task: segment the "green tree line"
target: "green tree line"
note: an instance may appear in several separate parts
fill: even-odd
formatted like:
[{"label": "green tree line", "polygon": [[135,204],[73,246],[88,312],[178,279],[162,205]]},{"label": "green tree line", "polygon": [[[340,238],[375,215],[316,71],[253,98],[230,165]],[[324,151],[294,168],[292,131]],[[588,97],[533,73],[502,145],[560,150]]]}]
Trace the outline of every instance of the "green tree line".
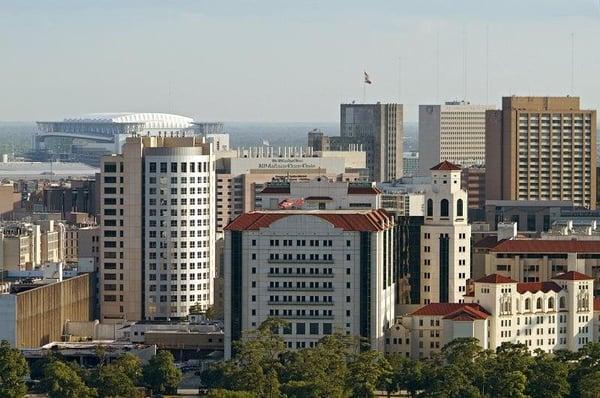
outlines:
[{"label": "green tree line", "polygon": [[27,393],[26,376],[35,381],[32,392],[45,393],[51,398],[97,398],[120,397],[136,398],[145,396],[144,389],[148,388],[154,393],[174,393],[182,377],[181,371],[175,367],[174,358],[169,351],[160,351],[143,366],[139,358],[131,354],[125,354],[110,363],[105,362],[105,352],[101,349],[96,350],[101,362],[95,367],[90,369],[81,367],[76,362],[66,361],[57,355],[51,354],[32,362],[31,369],[19,350],[11,347],[7,341],[1,341],[0,346],[0,398],[18,398],[25,397]]},{"label": "green tree line", "polygon": [[359,349],[360,342],[350,337],[339,334],[324,337],[316,346],[293,351],[287,350],[283,340],[276,332],[283,322],[270,318],[256,330],[247,332],[243,340],[235,343],[233,359],[219,364],[201,373],[201,379],[211,398],[317,398],[374,397],[377,392],[415,397],[459,398],[546,398],[551,397],[600,398],[600,343],[590,343],[576,353],[565,351],[556,352],[552,355],[539,351],[531,353],[524,344],[504,344],[494,351],[481,348],[477,340],[468,338],[457,339],[444,346],[439,354],[427,359],[415,360],[399,354],[386,355],[370,349]]}]

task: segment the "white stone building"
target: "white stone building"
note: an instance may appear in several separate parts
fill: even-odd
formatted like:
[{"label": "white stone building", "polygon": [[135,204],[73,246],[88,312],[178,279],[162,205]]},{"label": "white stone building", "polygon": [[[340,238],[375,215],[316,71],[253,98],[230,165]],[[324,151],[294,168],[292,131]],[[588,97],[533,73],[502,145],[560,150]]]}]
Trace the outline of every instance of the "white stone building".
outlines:
[{"label": "white stone building", "polygon": [[279,317],[291,323],[280,332],[288,348],[295,349],[313,346],[324,336],[337,331],[350,335],[366,337],[374,349],[384,350],[384,332],[393,323],[395,297],[394,252],[394,221],[384,210],[287,210],[244,213],[227,226],[225,240],[225,356],[231,356],[232,342],[243,337],[242,331],[256,328],[269,317]]},{"label": "white stone building", "polygon": [[581,273],[571,271],[554,277],[551,281],[529,283],[517,282],[507,277],[496,274],[489,275],[474,282],[473,292],[465,296],[465,303],[434,303],[426,305],[409,314],[399,318],[386,337],[386,351],[403,353],[414,358],[429,357],[453,339],[465,337],[477,339],[483,348],[495,349],[505,342],[525,344],[533,353],[537,348],[549,353],[559,350],[576,351],[597,337],[594,314],[593,279]]},{"label": "white stone building", "polygon": [[422,290],[420,295],[422,304],[441,302],[461,303],[466,290],[466,282],[470,277],[470,250],[471,228],[467,220],[467,192],[461,188],[461,167],[445,161],[431,168],[432,183],[425,193],[425,217],[424,224],[421,228],[421,281],[420,285]]}]

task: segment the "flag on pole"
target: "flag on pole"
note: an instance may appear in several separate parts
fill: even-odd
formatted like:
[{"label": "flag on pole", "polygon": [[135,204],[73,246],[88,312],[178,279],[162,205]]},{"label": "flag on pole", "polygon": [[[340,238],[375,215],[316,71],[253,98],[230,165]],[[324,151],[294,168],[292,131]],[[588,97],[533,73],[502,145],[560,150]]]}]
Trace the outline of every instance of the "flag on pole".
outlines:
[{"label": "flag on pole", "polygon": [[372,82],[370,78],[370,77],[366,71],[364,71],[364,83],[367,84],[372,84]]}]

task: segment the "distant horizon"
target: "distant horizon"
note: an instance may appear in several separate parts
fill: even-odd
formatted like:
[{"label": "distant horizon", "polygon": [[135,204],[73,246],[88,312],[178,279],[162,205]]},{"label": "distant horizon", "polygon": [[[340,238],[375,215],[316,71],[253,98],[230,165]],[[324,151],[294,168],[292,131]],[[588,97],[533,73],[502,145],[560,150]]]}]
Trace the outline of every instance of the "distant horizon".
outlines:
[{"label": "distant horizon", "polygon": [[[133,111],[161,109],[167,113],[189,115],[198,120],[213,120],[259,122],[338,121],[340,102],[397,102],[405,105],[404,120],[416,123],[419,104],[441,103],[446,100],[467,100],[474,104],[487,104],[498,107],[503,95],[572,95],[581,97],[583,108],[600,109],[600,52],[595,38],[600,37],[600,3],[596,0],[507,0],[491,2],[476,0],[363,1],[347,0],[284,2],[273,0],[228,0],[221,2],[202,0],[180,0],[172,3],[159,0],[108,0],[100,2],[83,2],[76,0],[40,0],[35,3],[5,0],[0,9],[0,53],[4,59],[0,67],[0,119],[10,121],[51,120],[66,114],[82,114],[96,110],[127,109]],[[364,85],[364,72],[368,72],[372,84]]]}]

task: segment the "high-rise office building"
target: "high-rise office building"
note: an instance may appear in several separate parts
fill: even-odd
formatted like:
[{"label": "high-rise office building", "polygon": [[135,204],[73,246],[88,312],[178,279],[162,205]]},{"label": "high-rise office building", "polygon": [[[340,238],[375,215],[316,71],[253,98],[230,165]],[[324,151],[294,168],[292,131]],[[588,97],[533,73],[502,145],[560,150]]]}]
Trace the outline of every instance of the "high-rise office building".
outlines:
[{"label": "high-rise office building", "polygon": [[100,237],[99,294],[102,321],[180,318],[187,316],[189,307],[196,303],[205,308],[211,304],[214,273],[215,227],[214,187],[215,183],[214,156],[211,145],[196,137],[135,136],[127,139],[120,155],[103,156],[101,175],[101,220],[102,232]]},{"label": "high-rise office building", "polygon": [[230,357],[233,342],[244,337],[243,331],[257,328],[269,317],[279,317],[290,323],[279,331],[288,349],[297,349],[315,346],[321,338],[335,332],[364,337],[373,349],[384,350],[384,329],[393,323],[395,299],[394,221],[384,210],[271,210],[243,214],[228,225],[225,232],[225,356]]},{"label": "high-rise office building", "polygon": [[449,162],[445,161],[431,168],[432,186],[425,192],[425,217],[424,224],[421,228],[421,278],[420,283],[421,291],[420,296],[422,304],[437,303],[454,303],[463,302],[463,296],[466,292],[466,282],[470,277],[470,250],[471,228],[467,220],[467,192],[461,188],[461,168]]},{"label": "high-rise office building", "polygon": [[466,167],[485,164],[485,112],[493,107],[482,105],[472,105],[466,101],[447,102],[443,105],[419,105],[419,175],[428,177],[430,168],[445,160]]},{"label": "high-rise office building", "polygon": [[[367,165],[373,181],[388,181],[400,178],[403,174],[403,104],[385,104],[377,103],[375,104],[341,104],[340,137],[338,141],[362,145],[362,149],[367,153]],[[337,137],[330,137],[330,145],[332,149],[336,146]]]},{"label": "high-rise office building", "polygon": [[486,200],[535,200],[572,201],[573,205],[596,209],[596,110],[581,110],[579,97],[513,97],[503,97],[502,110],[494,110],[486,112]]}]

